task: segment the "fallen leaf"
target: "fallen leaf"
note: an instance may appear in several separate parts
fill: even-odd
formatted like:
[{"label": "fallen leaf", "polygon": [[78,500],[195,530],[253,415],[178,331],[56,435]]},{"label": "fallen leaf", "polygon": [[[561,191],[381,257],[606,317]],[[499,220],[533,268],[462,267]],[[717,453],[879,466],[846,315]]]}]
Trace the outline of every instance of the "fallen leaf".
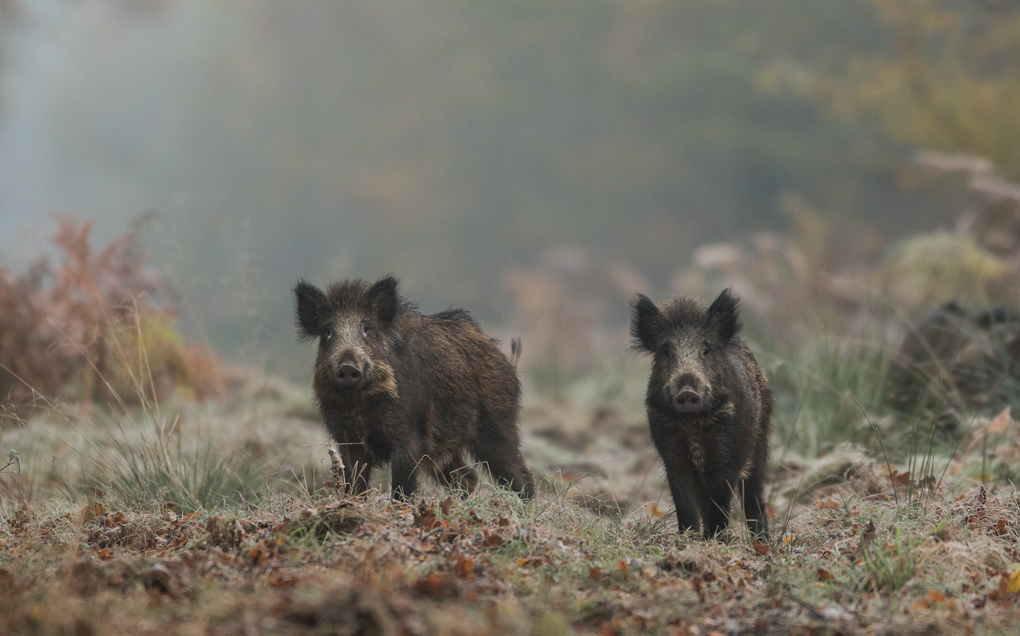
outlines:
[{"label": "fallen leaf", "polygon": [[269,574],[267,582],[271,587],[278,588],[289,588],[294,586],[297,582],[297,577],[280,573],[281,572],[274,571]]},{"label": "fallen leaf", "polygon": [[473,578],[474,560],[470,558],[460,557],[457,562],[456,566],[456,570],[459,576],[466,579]]},{"label": "fallen leaf", "polygon": [[894,469],[891,474],[886,476],[894,486],[905,486],[910,484],[910,473],[909,471],[902,473]]},{"label": "fallen leaf", "polygon": [[273,554],[272,549],[264,539],[259,541],[251,551],[250,550],[249,556],[252,560],[253,564],[257,566],[261,566],[265,565]]},{"label": "fallen leaf", "polygon": [[601,572],[601,569],[598,565],[593,567],[589,568],[588,578],[594,581],[598,582],[602,580],[603,576]]},{"label": "fallen leaf", "polygon": [[440,597],[457,597],[459,589],[453,573],[447,572],[439,572],[430,574],[415,581],[413,587],[416,592],[426,595]]},{"label": "fallen leaf", "polygon": [[482,545],[488,547],[496,547],[501,546],[504,542],[502,537],[496,532],[491,532],[485,529]]},{"label": "fallen leaf", "polygon": [[932,590],[921,599],[912,605],[910,609],[918,610],[927,609],[939,604],[944,603],[946,599],[945,595],[938,591]]},{"label": "fallen leaf", "polygon": [[413,512],[413,526],[420,528],[424,531],[429,531],[441,525],[441,522],[435,514],[432,505],[427,505],[422,503],[417,512]]},{"label": "fallen leaf", "polygon": [[770,553],[771,549],[770,545],[766,543],[761,542],[757,540],[752,540],[751,544],[756,553],[760,556],[766,556]]},{"label": "fallen leaf", "polygon": [[1006,586],[1006,592],[1011,594],[1015,593],[1020,592],[1020,568],[1010,575]]}]

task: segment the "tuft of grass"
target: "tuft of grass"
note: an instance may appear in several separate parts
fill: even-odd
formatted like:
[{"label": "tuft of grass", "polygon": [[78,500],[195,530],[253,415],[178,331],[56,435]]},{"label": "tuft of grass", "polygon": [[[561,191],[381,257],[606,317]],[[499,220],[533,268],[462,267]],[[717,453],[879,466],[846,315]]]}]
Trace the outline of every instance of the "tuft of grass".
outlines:
[{"label": "tuft of grass", "polygon": [[887,378],[889,374],[891,357],[884,339],[853,338],[821,336],[773,364],[770,379],[776,399],[777,437],[786,443],[787,448],[805,457],[815,457],[832,450],[841,443],[850,442],[873,448],[876,442],[872,427],[862,415],[862,410],[884,422],[891,413],[887,405]]},{"label": "tuft of grass", "polygon": [[157,501],[186,512],[215,509],[240,504],[246,497],[258,499],[256,488],[263,474],[256,462],[250,458],[233,451],[225,451],[207,442],[196,450],[185,450],[178,436],[176,441],[170,441],[163,435],[155,434],[140,445],[133,445],[116,438],[111,439],[112,453],[102,465],[103,482],[120,500],[129,505],[142,505]]},{"label": "tuft of grass", "polygon": [[917,539],[897,525],[893,540],[889,542],[873,541],[862,549],[861,568],[862,577],[858,584],[858,591],[863,592],[877,592],[881,590],[899,591],[916,575],[919,565],[916,549]]}]

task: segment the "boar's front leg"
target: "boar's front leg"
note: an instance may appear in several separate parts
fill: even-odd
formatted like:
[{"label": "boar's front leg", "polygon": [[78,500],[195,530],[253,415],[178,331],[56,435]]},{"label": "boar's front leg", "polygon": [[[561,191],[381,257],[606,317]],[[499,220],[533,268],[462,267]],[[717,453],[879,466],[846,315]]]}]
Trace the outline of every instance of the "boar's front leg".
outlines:
[{"label": "boar's front leg", "polygon": [[366,448],[363,443],[346,443],[341,448],[341,453],[344,460],[344,476],[347,486],[348,492],[355,495],[360,495],[367,490],[371,475],[372,468]]},{"label": "boar's front leg", "polygon": [[391,491],[394,499],[407,500],[411,498],[417,490],[418,466],[422,456],[409,447],[414,445],[409,443],[406,447],[395,451],[391,459]]},{"label": "boar's front leg", "polygon": [[677,469],[666,466],[667,477],[676,511],[680,534],[698,527],[699,519],[696,507],[687,485],[683,480]]},{"label": "boar's front leg", "polygon": [[750,532],[758,538],[763,539],[767,541],[769,536],[767,524],[767,503],[764,492],[764,475],[760,474],[763,470],[756,467],[751,475],[742,481],[740,485],[740,491],[743,497],[743,503],[745,518]]},{"label": "boar's front leg", "polygon": [[732,502],[733,492],[730,483],[724,480],[709,483],[708,498],[704,503],[703,516],[703,532],[706,539],[715,537],[720,532],[725,529],[729,522],[730,507]]}]

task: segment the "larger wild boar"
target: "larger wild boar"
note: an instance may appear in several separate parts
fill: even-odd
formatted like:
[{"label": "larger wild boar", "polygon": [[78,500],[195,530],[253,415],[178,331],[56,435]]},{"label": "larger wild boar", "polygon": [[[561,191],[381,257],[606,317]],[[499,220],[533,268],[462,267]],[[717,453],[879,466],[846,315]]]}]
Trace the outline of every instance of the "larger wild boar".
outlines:
[{"label": "larger wild boar", "polygon": [[[373,467],[390,462],[393,496],[410,497],[417,489],[419,475],[427,475],[471,493],[479,479],[468,463],[469,455],[486,465],[496,480],[526,496],[534,496],[534,482],[520,452],[518,423],[520,388],[515,366],[464,310],[450,310],[427,316],[398,295],[398,281],[390,276],[371,284],[355,278],[330,285],[325,292],[302,280],[295,287],[297,320],[300,337],[319,341],[313,380],[315,396],[327,429],[341,449],[347,482],[356,494],[366,490]],[[514,357],[518,356],[519,344],[514,342]]]},{"label": "larger wild boar", "polygon": [[661,309],[644,295],[637,295],[633,303],[631,331],[636,349],[654,355],[646,396],[646,407],[652,439],[662,459],[673,498],[681,532],[699,527],[699,516],[706,539],[726,528],[734,492],[741,501],[750,531],[760,536],[767,536],[766,502],[764,490],[768,472],[770,425],[773,403],[767,380],[746,344],[737,335],[740,328],[736,298],[728,288],[708,307],[696,299],[678,296],[664,303]]}]

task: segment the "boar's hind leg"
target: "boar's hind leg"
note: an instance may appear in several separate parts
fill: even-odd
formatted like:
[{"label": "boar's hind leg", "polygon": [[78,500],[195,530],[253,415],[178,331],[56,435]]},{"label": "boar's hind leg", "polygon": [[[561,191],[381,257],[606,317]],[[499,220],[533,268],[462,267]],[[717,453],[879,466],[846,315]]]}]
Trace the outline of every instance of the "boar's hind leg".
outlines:
[{"label": "boar's hind leg", "polygon": [[481,462],[486,464],[491,475],[497,482],[517,492],[527,499],[533,498],[535,494],[534,480],[523,459],[520,449],[520,441],[516,421],[516,408],[512,411],[499,416],[488,415],[483,410],[479,417],[478,430],[478,439],[473,450],[476,458]]},{"label": "boar's hind leg", "polygon": [[525,463],[518,447],[509,452],[509,458],[498,452],[485,452],[489,449],[478,448],[476,455],[480,461],[486,464],[491,475],[498,483],[520,494],[527,499],[534,498],[535,488],[533,478]]},{"label": "boar's hind leg", "polygon": [[478,482],[478,475],[472,467],[467,466],[460,453],[457,453],[442,470],[442,477],[448,486],[456,490],[461,490],[465,496],[471,494],[477,486]]}]

